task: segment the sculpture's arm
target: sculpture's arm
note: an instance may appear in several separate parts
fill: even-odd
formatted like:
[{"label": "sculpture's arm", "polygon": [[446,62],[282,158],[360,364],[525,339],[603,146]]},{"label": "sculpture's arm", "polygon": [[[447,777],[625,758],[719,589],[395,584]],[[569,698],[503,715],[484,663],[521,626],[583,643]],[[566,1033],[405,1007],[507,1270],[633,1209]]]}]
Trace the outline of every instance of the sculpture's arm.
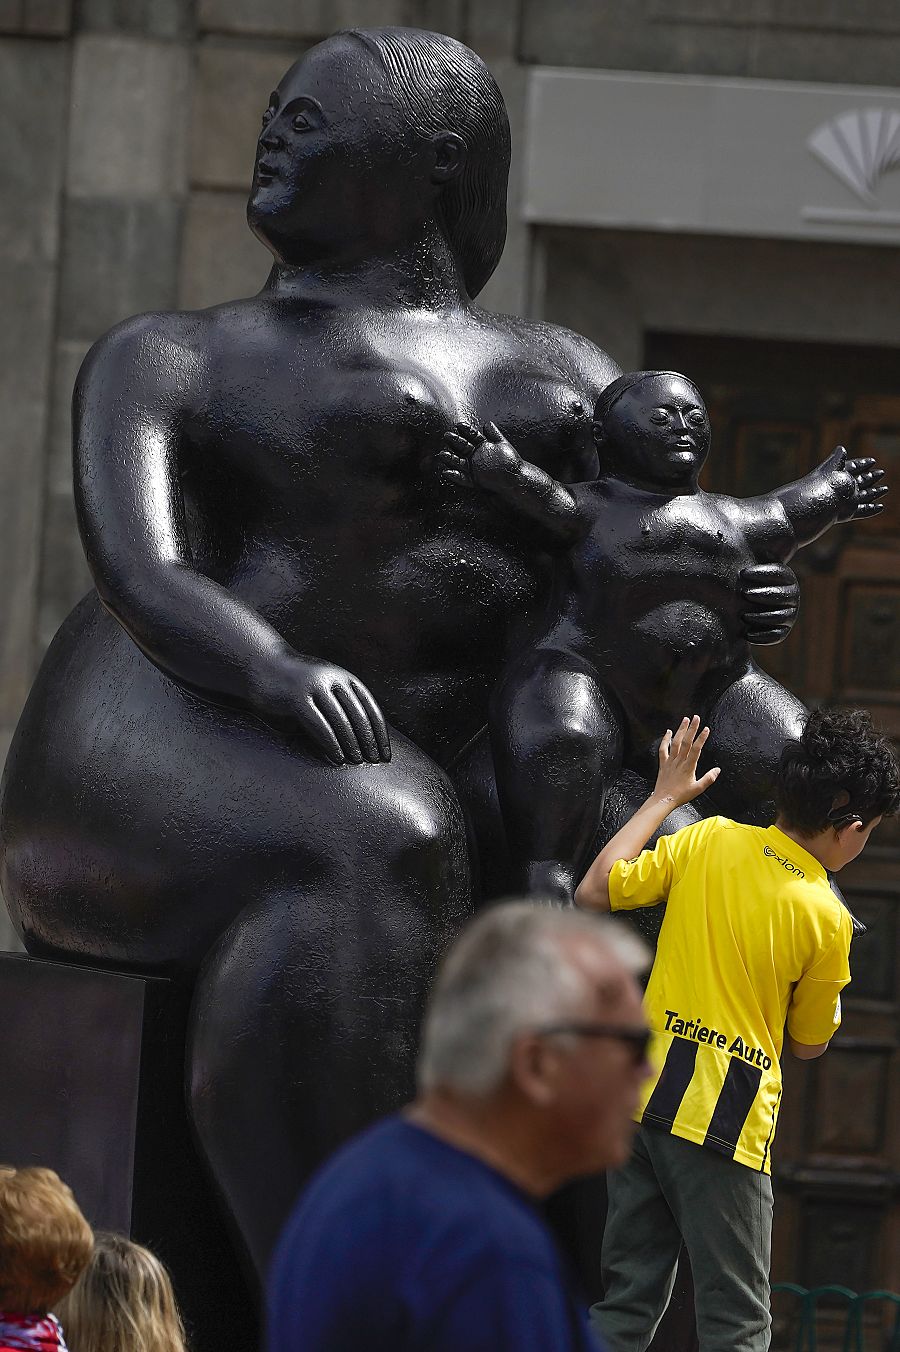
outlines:
[{"label": "sculpture's arm", "polygon": [[451,482],[479,489],[493,495],[514,512],[538,523],[557,544],[567,546],[577,543],[586,533],[589,524],[571,491],[543,470],[523,458],[493,423],[487,423],[483,431],[458,423],[456,431],[445,435],[443,448],[437,455],[442,477]]},{"label": "sculpture's arm", "polygon": [[298,654],[258,612],[194,567],[185,524],[178,463],[183,424],[196,401],[200,367],[196,353],[171,333],[168,318],[144,316],[116,329],[93,348],[79,373],[74,402],[76,508],[86,553],[100,599],[150,661],[171,678],[213,702],[244,709],[283,731],[303,733],[319,752],[336,763],[386,760],[390,754],[387,729],[377,704],[361,682],[341,668]]},{"label": "sculpture's arm", "polygon": [[763,497],[752,500],[746,506],[756,508],[754,532],[775,556],[786,561],[800,548],[811,543],[835,523],[866,518],[882,512],[883,504],[878,500],[887,490],[887,486],[879,482],[885,476],[873,458],[849,459],[845,448],[838,446],[822,464],[802,478]]}]

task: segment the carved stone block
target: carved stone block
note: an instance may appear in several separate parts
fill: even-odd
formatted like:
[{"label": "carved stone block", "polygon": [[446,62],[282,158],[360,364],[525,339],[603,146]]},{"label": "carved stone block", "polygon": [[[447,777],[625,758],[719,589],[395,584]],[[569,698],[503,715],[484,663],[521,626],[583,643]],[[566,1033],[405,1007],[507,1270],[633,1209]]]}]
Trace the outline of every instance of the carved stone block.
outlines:
[{"label": "carved stone block", "polygon": [[171,307],[175,303],[183,204],[173,199],[111,201],[76,197],[70,200],[65,218],[59,300],[58,331],[61,338],[93,341],[113,325],[136,313]]},{"label": "carved stone block", "polygon": [[189,52],[185,46],[114,35],[90,34],[75,42],[72,78],[68,190],[74,197],[122,197],[177,196],[186,189],[186,129],[189,119]]}]

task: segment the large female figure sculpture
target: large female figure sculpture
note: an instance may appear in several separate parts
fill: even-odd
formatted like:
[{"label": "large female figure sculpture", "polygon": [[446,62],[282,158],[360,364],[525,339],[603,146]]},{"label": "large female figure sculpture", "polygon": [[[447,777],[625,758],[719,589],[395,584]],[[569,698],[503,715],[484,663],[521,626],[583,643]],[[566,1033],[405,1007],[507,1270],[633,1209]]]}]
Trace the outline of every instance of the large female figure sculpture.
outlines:
[{"label": "large female figure sculpture", "polygon": [[[2,802],[3,889],[31,952],[197,981],[189,1055],[193,1118],[203,1149],[251,1256],[261,1268],[297,1183],[328,1147],[406,1093],[421,997],[438,950],[471,909],[467,826],[452,780],[475,783],[490,688],[510,646],[535,609],[543,577],[532,539],[494,521],[489,504],[444,493],[432,453],[450,427],[491,413],[529,458],[563,481],[588,478],[595,464],[589,412],[619,368],[588,342],[556,327],[487,314],[471,302],[495,267],[504,244],[509,135],[501,95],[481,60],[454,40],[410,29],[343,33],[313,49],[287,73],[264,111],[248,219],[276,260],[261,295],[198,313],[146,315],[122,325],[97,344],[84,365],[75,395],[77,511],[96,587],[64,623],[44,662],[11,749]],[[758,640],[783,634],[784,614],[766,615],[771,595],[791,603],[791,585],[749,587]]]}]

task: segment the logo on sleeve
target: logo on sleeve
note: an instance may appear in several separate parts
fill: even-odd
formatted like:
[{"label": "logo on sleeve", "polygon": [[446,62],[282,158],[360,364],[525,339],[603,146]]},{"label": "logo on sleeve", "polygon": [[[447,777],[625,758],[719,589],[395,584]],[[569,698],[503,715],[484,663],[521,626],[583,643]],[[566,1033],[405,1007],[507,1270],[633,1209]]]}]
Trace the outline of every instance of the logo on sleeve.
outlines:
[{"label": "logo on sleeve", "polygon": [[785,856],[779,856],[775,850],[767,845],[763,847],[765,856],[772,858],[787,871],[799,878],[805,878],[805,872],[793,863],[790,859]]}]

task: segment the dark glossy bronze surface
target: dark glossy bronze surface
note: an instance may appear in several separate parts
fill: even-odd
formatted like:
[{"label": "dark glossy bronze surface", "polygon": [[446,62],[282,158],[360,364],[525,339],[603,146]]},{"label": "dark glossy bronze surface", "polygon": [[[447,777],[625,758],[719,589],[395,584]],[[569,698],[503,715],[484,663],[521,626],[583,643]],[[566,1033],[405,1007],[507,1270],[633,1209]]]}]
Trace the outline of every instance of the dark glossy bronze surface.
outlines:
[{"label": "dark glossy bronze surface", "polygon": [[461,423],[436,457],[449,488],[495,499],[500,514],[555,540],[559,553],[553,597],[533,643],[510,663],[495,692],[490,730],[499,794],[518,887],[569,901],[584,869],[613,784],[626,769],[652,785],[662,731],[677,726],[683,713],[696,714],[712,729],[704,763],[722,765],[721,779],[690,809],[763,824],[774,819],[772,785],[784,743],[800,733],[805,710],[797,699],[753,663],[750,644],[783,638],[789,617],[782,609],[747,617],[746,585],[783,565],[835,523],[878,515],[885,487],[873,458],[850,459],[842,446],[803,479],[756,498],[738,499],[702,491],[697,482],[710,448],[710,425],[702,397],[689,380],[673,372],[636,372],[611,382],[593,413],[600,469],[592,480],[567,487],[524,458],[492,421],[481,431]]},{"label": "dark glossy bronze surface", "polygon": [[[195,1131],[233,1223],[260,1271],[301,1179],[338,1141],[409,1094],[420,1006],[438,953],[481,896],[509,889],[487,732],[489,692],[541,619],[554,566],[536,528],[477,494],[448,493],[435,454],[454,426],[496,419],[523,457],[562,483],[588,483],[597,472],[590,411],[619,368],[590,342],[558,327],[485,312],[474,301],[504,245],[509,132],[501,95],[485,66],[455,40],[410,29],[337,35],[309,51],[284,77],[264,111],[248,219],[275,259],[261,294],[200,312],[146,314],[114,328],[87,356],[75,393],[77,511],[96,587],[63,624],[43,663],[10,750],[2,795],[2,882],[14,919],[32,954],[171,978],[194,993],[186,1072]],[[745,575],[742,585],[760,640],[783,635],[796,607],[792,574],[782,568]],[[739,714],[720,723],[743,746],[766,709],[767,690],[751,678]],[[547,756],[548,720],[510,707],[515,738]],[[598,743],[609,776],[623,757],[608,728]],[[553,718],[587,707],[579,685],[552,708]],[[607,547],[617,558],[624,526],[610,521]],[[645,549],[648,581],[667,569]],[[710,550],[690,543],[694,573]],[[621,633],[623,671],[634,645]]]}]

